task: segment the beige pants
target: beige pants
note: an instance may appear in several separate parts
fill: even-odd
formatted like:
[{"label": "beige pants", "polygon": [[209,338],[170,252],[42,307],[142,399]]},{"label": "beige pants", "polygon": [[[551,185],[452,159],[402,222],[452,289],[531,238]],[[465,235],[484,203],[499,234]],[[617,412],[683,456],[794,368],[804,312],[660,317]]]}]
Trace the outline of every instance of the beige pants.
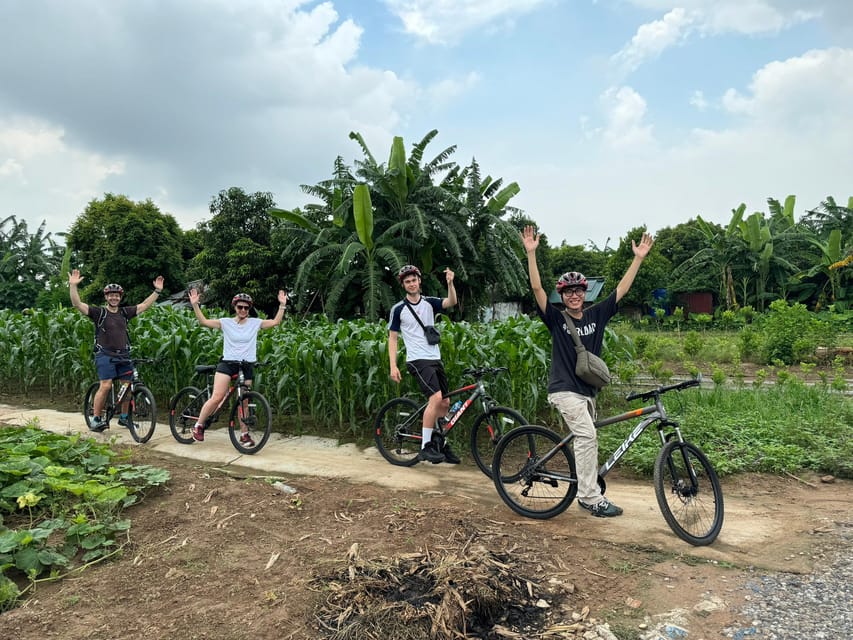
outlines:
[{"label": "beige pants", "polygon": [[578,488],[577,499],[587,504],[596,504],[603,499],[597,480],[598,474],[598,447],[597,434],[594,424],[596,411],[594,398],[567,391],[548,394],[548,399],[559,411],[569,429],[574,435],[573,448],[578,479]]}]

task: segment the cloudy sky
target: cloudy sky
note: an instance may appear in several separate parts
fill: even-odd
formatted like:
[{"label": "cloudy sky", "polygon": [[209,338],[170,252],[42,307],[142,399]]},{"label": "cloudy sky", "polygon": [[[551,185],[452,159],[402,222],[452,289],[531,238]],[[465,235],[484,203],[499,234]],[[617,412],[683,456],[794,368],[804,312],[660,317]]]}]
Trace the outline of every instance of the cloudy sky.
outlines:
[{"label": "cloudy sky", "polygon": [[766,198],[797,195],[797,218],[829,195],[843,202],[853,193],[853,7],[851,0],[587,0],[87,0],[5,0],[0,3],[0,220],[11,214],[35,228],[45,219],[49,232],[65,231],[90,200],[112,191],[140,201],[149,198],[187,229],[210,216],[207,206],[214,193],[232,186],[273,193],[279,207],[293,208],[309,201],[298,186],[327,179],[338,154],[349,164],[363,156],[348,132],[359,131],[378,160],[387,158],[392,136],[402,135],[408,148],[434,128],[440,133],[427,149],[427,159],[454,144],[460,165],[476,158],[485,174],[518,182],[522,191],[512,202],[538,222],[554,243],[613,245],[629,228],[645,223],[652,231],[700,216],[723,224],[739,204],[766,212]]}]

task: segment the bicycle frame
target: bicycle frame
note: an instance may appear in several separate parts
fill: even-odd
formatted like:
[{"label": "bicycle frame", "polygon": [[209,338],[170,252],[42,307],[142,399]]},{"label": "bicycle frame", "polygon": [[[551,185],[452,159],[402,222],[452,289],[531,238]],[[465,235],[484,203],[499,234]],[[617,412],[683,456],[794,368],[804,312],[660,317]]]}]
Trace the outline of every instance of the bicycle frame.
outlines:
[{"label": "bicycle frame", "polygon": [[[250,387],[245,382],[245,378],[243,370],[241,365],[239,372],[231,376],[228,389],[225,395],[207,419],[206,425],[215,422],[219,417],[223,408],[226,407],[230,399],[236,394],[236,402],[242,402],[243,391],[249,391]],[[212,379],[215,374],[215,370],[211,372],[207,372],[205,389],[209,397],[212,395],[213,389]]]},{"label": "bicycle frame", "polygon": [[[463,403],[461,407],[457,410],[446,424],[442,428],[444,433],[449,432],[455,425],[466,411],[476,400],[480,399],[483,412],[487,413],[492,407],[497,406],[495,402],[488,394],[481,378],[475,382],[448,393],[449,398],[471,391],[472,393]],[[419,414],[423,411],[419,410]],[[427,405],[425,404],[422,409]]]},{"label": "bicycle frame", "polygon": [[[613,424],[644,416],[648,416],[637,425],[615,451],[599,468],[598,475],[602,478],[610,471],[645,430],[654,423],[658,423],[658,432],[663,446],[675,435],[679,442],[684,442],[678,423],[668,419],[661,397],[665,391],[654,394],[655,404],[638,409],[628,411],[618,415],[602,419],[594,422],[596,429]],[[539,459],[540,464],[544,464],[554,456],[560,448],[570,443],[575,437],[575,433],[570,433]],[[674,433],[664,436],[664,427],[674,427]],[[541,477],[548,477],[549,473],[541,473]]]}]

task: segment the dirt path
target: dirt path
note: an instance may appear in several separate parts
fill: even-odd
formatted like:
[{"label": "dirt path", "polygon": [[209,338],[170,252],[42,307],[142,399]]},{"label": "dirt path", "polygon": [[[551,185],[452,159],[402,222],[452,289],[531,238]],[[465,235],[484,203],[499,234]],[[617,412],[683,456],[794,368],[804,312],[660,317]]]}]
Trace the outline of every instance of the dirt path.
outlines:
[{"label": "dirt path", "polygon": [[[608,495],[625,510],[625,516],[613,519],[591,518],[572,505],[566,513],[537,525],[551,536],[574,532],[582,526],[584,536],[600,541],[621,544],[634,544],[734,565],[801,572],[810,570],[813,562],[807,551],[813,544],[813,536],[831,528],[834,521],[851,519],[853,515],[853,483],[842,481],[826,484],[813,477],[805,480],[754,475],[723,479],[725,522],[718,540],[710,547],[691,547],[676,537],[667,526],[658,509],[651,480],[626,478],[617,472],[608,477]],[[248,468],[259,474],[334,478],[396,490],[415,490],[427,496],[452,495],[469,501],[491,517],[521,528],[533,524],[505,508],[490,481],[471,464],[458,466],[421,464],[410,468],[390,466],[373,447],[361,451],[353,444],[338,446],[334,440],[312,437],[285,438],[274,435],[263,451],[255,456],[244,456],[235,451],[223,430],[210,431],[204,443],[181,445],[172,438],[167,425],[159,424],[152,440],[144,446],[163,453],[215,465]],[[0,404],[0,423],[23,424],[35,419],[42,428],[61,433],[87,432],[78,413],[26,409]],[[121,442],[133,443],[125,431],[114,427],[99,438],[117,437]]]}]

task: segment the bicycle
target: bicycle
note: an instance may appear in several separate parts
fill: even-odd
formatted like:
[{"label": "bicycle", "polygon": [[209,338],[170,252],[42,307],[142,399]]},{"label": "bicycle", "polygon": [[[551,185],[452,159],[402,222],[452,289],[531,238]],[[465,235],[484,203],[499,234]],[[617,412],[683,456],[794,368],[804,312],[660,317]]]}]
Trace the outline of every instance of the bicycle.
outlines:
[{"label": "bicycle", "polygon": [[[471,451],[476,464],[487,476],[491,477],[491,462],[495,446],[504,433],[528,423],[515,409],[498,405],[487,393],[484,378],[508,371],[506,367],[491,368],[466,368],[462,375],[474,377],[475,382],[450,392],[448,397],[452,398],[470,392],[469,396],[449,419],[439,418],[436,423],[432,438],[440,450],[443,448],[446,437],[474,402],[480,400],[481,412],[471,428],[470,441]],[[377,448],[385,459],[397,466],[412,466],[417,463],[422,441],[422,415],[428,403],[420,405],[409,397],[399,397],[388,402],[380,409],[376,419],[374,437]]]},{"label": "bicycle", "polygon": [[[126,401],[128,410],[126,426],[135,442],[142,443],[148,442],[152,436],[156,427],[156,403],[153,394],[144,383],[139,374],[137,365],[155,363],[153,359],[113,358],[112,362],[122,367],[127,366],[132,377],[128,380],[117,378],[112,381],[112,385],[103,408],[102,415],[107,429],[111,419]],[[83,404],[83,413],[86,424],[91,430],[95,396],[100,386],[100,382],[94,382],[85,392]]]},{"label": "bicycle", "polygon": [[[268,441],[272,427],[272,416],[269,403],[261,393],[252,389],[245,382],[243,366],[251,363],[239,361],[239,372],[231,377],[231,383],[225,396],[203,425],[205,429],[218,420],[222,410],[232,397],[236,396],[231,408],[228,429],[230,439],[234,447],[241,453],[252,455],[260,451]],[[195,370],[196,375],[206,375],[206,383],[203,389],[193,386],[188,386],[181,389],[170,402],[169,413],[170,430],[177,441],[184,444],[191,444],[195,441],[192,435],[192,430],[196,423],[202,407],[211,395],[216,365],[196,365]],[[253,363],[256,370],[268,363]],[[248,439],[242,442],[243,433],[248,433]],[[242,432],[241,426],[247,427],[248,431]]]},{"label": "bicycle", "polygon": [[[594,422],[597,428],[638,417],[645,416],[598,471],[598,481],[603,493],[606,489],[605,476],[649,425],[655,424],[661,441],[661,449],[654,464],[654,484],[657,501],[664,518],[675,534],[688,543],[698,546],[711,544],[721,531],[724,515],[723,496],[718,476],[704,453],[695,445],[683,439],[678,423],[668,418],[660,396],[670,391],[680,391],[700,384],[699,378],[668,386],[661,386],[653,390],[627,395],[626,400],[653,400],[653,404]],[[569,444],[575,437],[571,433],[564,437],[543,426],[526,426],[512,431],[498,443],[493,460],[493,477],[496,488],[503,501],[518,514],[529,518],[546,519],[562,513],[576,497],[578,487],[574,456]]]}]

